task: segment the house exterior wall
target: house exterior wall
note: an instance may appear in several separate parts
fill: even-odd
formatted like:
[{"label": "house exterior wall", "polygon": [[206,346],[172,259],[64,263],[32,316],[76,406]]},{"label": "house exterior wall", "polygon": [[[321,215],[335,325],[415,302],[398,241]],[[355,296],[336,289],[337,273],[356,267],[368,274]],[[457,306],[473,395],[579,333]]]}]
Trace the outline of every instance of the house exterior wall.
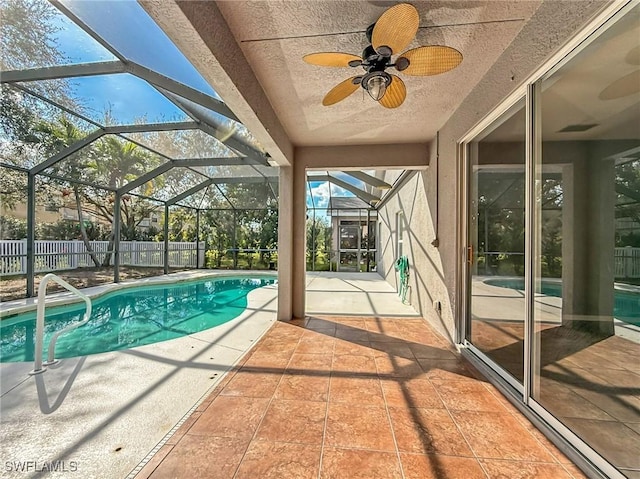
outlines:
[{"label": "house exterior wall", "polygon": [[397,193],[387,201],[379,211],[378,221],[382,222],[378,271],[389,283],[398,289],[398,274],[395,268],[397,253],[398,226],[397,215],[402,211],[404,218],[403,255],[408,257],[410,270],[407,300],[420,314],[444,336],[453,342],[454,321],[452,307],[436,309],[434,303],[449,304],[447,286],[443,273],[442,259],[438,249],[431,244],[435,237],[435,229],[427,193],[428,171],[417,171],[412,173]]},{"label": "house exterior wall", "polygon": [[[36,217],[39,223],[53,223],[63,218],[62,211],[62,207],[58,212],[48,211],[46,205],[36,205]],[[26,220],[27,216],[27,211],[26,204],[20,203],[21,204],[16,204],[14,208],[8,208],[5,204],[0,204],[0,216],[12,217],[17,219]]]},{"label": "house exterior wall", "polygon": [[[415,309],[448,339],[455,341],[458,316],[456,301],[458,290],[457,270],[463,254],[458,244],[459,224],[458,186],[459,182],[457,147],[459,140],[475,125],[521,84],[550,56],[565,43],[605,6],[608,2],[584,0],[559,2],[546,0],[506,50],[439,131],[439,141],[430,143],[430,164],[426,171],[418,172],[393,193],[380,209],[378,218],[384,225],[381,232],[379,273],[397,287],[393,263],[395,259],[395,215],[403,208],[407,222],[405,241],[410,245],[405,247],[410,265],[410,302]],[[432,301],[441,301],[441,314],[436,313]],[[438,229],[439,248],[430,245]]]}]

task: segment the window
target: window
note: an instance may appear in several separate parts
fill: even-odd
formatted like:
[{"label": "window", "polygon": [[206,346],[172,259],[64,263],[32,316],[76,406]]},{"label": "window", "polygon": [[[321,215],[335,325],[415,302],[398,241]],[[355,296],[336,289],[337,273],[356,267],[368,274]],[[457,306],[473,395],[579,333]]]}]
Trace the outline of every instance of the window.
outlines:
[{"label": "window", "polygon": [[396,227],[397,237],[396,254],[396,258],[400,258],[403,254],[403,241],[405,225],[404,215],[402,211],[396,214]]}]

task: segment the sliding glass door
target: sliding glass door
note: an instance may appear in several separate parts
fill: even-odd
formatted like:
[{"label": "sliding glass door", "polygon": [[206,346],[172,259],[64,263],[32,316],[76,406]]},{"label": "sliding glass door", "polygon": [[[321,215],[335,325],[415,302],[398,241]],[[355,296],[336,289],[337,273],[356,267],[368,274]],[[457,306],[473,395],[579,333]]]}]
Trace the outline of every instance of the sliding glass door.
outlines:
[{"label": "sliding glass door", "polygon": [[523,394],[522,402],[554,428],[591,462],[610,476],[640,478],[640,216],[640,5],[634,4],[608,21],[567,58],[530,84],[526,94],[464,144],[466,175],[466,250],[465,345],[508,384]]},{"label": "sliding glass door", "polygon": [[523,359],[525,304],[524,298],[525,180],[525,112],[523,99],[495,122],[479,137],[469,144],[469,232],[467,256],[469,267],[469,320],[465,338],[474,347],[500,366],[517,385],[523,383]]},{"label": "sliding glass door", "polygon": [[[640,477],[640,71],[640,6],[636,8],[596,39],[577,56],[539,82],[540,127],[539,136],[542,151],[535,161],[536,193],[534,264],[535,277],[532,389],[531,396],[539,405],[628,477]],[[547,171],[556,173],[545,177]]]}]

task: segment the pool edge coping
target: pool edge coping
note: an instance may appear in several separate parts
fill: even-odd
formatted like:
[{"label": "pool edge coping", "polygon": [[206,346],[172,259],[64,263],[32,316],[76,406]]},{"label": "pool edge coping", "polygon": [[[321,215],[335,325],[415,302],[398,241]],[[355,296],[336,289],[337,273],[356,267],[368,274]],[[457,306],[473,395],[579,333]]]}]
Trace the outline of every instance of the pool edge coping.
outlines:
[{"label": "pool edge coping", "polygon": [[[251,276],[268,276],[277,278],[277,272],[261,270],[231,270],[217,271],[194,271],[170,273],[166,275],[135,279],[119,283],[111,283],[78,289],[93,300],[109,293],[142,285],[150,286],[171,283],[178,283],[200,279],[220,277]],[[32,297],[0,303],[0,321],[10,318],[18,314],[31,311],[37,309],[38,297]],[[47,306],[62,306],[83,301],[72,293],[65,291],[60,291],[46,296]]]}]

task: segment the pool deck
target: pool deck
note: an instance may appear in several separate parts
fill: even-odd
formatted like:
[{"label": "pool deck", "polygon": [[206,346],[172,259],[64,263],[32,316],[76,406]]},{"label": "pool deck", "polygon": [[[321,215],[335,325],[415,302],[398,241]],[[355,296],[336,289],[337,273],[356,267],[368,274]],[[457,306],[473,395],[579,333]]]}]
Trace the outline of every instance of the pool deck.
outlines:
[{"label": "pool deck", "polygon": [[[268,286],[251,292],[248,297],[248,307],[243,315],[223,325],[185,337],[132,349],[63,360],[40,375],[29,376],[33,363],[0,363],[0,457],[3,477],[27,477],[24,472],[10,471],[6,465],[8,460],[14,469],[18,462],[31,462],[30,467],[45,467],[53,461],[64,461],[63,466],[77,468],[78,477],[121,478],[134,475],[137,468],[161,446],[230,370],[276,321],[277,286]],[[417,317],[414,309],[401,303],[393,289],[376,274],[334,274],[311,273],[308,277],[308,307],[311,311],[342,310],[344,314]],[[211,276],[264,275],[264,272],[209,272],[196,271],[178,273],[126,283],[88,288],[82,291],[90,295],[99,295],[125,287],[173,282]],[[37,299],[24,299],[0,304],[0,315],[6,317],[35,307]],[[64,304],[77,300],[71,293],[55,293],[47,304]],[[69,477],[70,472],[38,474],[38,477]]]},{"label": "pool deck", "polygon": [[[402,304],[392,287],[375,273],[308,273],[307,278],[307,318],[290,322],[276,322],[277,286],[268,286],[249,293],[247,312],[229,323],[186,337],[133,349],[65,360],[42,375],[28,376],[32,363],[1,364],[0,443],[3,477],[188,478],[376,478],[434,478],[463,479],[509,477],[580,479],[586,477],[459,354],[409,306]],[[45,474],[8,471],[6,461],[33,461],[37,467],[52,461],[63,461],[67,471]],[[201,276],[202,272],[173,274],[158,279],[171,282]],[[68,295],[60,294],[59,301],[69,301]]]},{"label": "pool deck", "polygon": [[[31,467],[41,468],[51,461],[64,461],[68,472],[41,474],[37,477],[75,477],[68,469],[77,468],[76,477],[125,478],[183,418],[190,413],[232,367],[260,338],[276,319],[277,288],[272,285],[249,292],[247,309],[240,317],[217,327],[181,338],[131,349],[62,360],[41,375],[29,376],[33,363],[0,363],[0,463],[2,477],[31,477],[27,473],[8,470],[7,461],[15,468],[14,461],[32,461]],[[175,274],[135,282],[136,285],[179,281],[210,275],[196,272]],[[35,300],[23,300],[2,305],[5,312],[14,306],[33,307]],[[85,289],[90,293],[101,293],[123,287],[111,285]],[[58,305],[73,299],[68,293],[55,294]]]}]

